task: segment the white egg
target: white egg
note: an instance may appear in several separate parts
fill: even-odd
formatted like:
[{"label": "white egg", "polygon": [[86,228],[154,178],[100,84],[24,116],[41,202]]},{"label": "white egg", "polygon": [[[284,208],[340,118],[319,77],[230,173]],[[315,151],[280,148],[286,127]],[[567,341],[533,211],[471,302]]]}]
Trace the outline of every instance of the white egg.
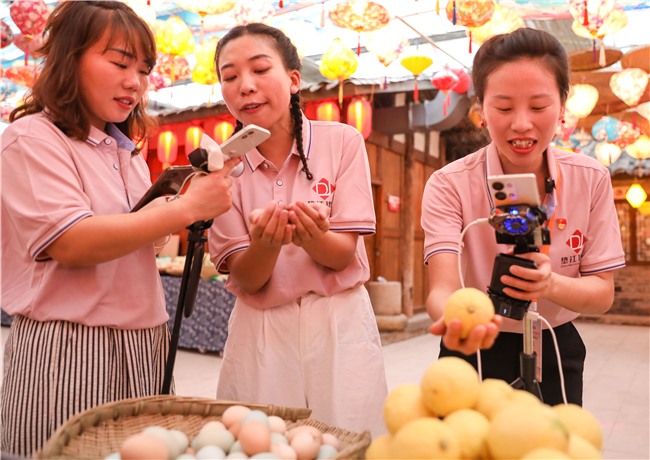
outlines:
[{"label": "white egg", "polygon": [[278,456],[271,453],[259,453],[249,458],[252,459],[257,459],[264,460],[262,459],[273,460],[282,460]]},{"label": "white egg", "polygon": [[224,451],[219,447],[211,445],[204,447],[197,452],[196,457],[197,460],[220,460],[225,459],[226,455]]},{"label": "white egg", "polygon": [[286,422],[281,418],[277,416],[269,416],[268,419],[271,432],[275,432],[284,435],[286,432]]},{"label": "white egg", "polygon": [[113,453],[106,457],[105,458],[104,460],[121,460],[121,458],[119,452],[115,452],[117,453]]},{"label": "white egg", "polygon": [[269,417],[263,412],[258,410],[254,410],[245,415],[242,421],[242,426],[248,422],[249,421],[253,420],[257,420],[262,422],[269,428],[270,428]]},{"label": "white egg", "polygon": [[271,444],[284,444],[288,445],[289,443],[286,437],[282,434],[274,432],[272,432],[271,435]]},{"label": "white egg", "polygon": [[199,433],[193,441],[192,447],[198,451],[204,447],[211,445],[220,447],[224,452],[228,452],[235,441],[234,435],[225,429],[211,429]]},{"label": "white egg", "polygon": [[[178,452],[176,456],[182,454],[186,451],[189,446],[189,441],[187,435],[181,431],[177,430],[169,430],[169,434],[176,444],[176,451]],[[170,458],[176,458],[170,454]]]},{"label": "white egg", "polygon": [[284,460],[297,460],[297,455],[293,448],[288,445],[284,444],[275,444],[271,446],[271,452],[279,457]]},{"label": "white egg", "polygon": [[241,446],[240,441],[235,441],[231,447],[229,451],[229,453],[244,453],[243,449]]},{"label": "white egg", "polygon": [[213,429],[226,429],[226,427],[222,422],[218,421],[211,421],[207,423],[200,429],[200,433],[201,432]]},{"label": "white egg", "polygon": [[332,446],[327,444],[323,444],[320,448],[316,458],[318,460],[323,460],[330,459],[337,455],[338,454],[338,450]]},{"label": "white egg", "polygon": [[164,443],[169,453],[169,459],[175,459],[179,455],[185,451],[185,449],[179,450],[177,446],[177,443],[173,435],[170,435],[169,431],[166,428],[158,426],[150,426],[143,430],[141,434],[150,436],[154,437],[158,439]]},{"label": "white egg", "polygon": [[228,454],[226,458],[228,460],[230,459],[245,460],[249,458],[245,453],[241,452],[233,452],[229,454]]},{"label": "white egg", "polygon": [[178,460],[196,460],[196,457],[190,454],[182,454],[175,459]]}]

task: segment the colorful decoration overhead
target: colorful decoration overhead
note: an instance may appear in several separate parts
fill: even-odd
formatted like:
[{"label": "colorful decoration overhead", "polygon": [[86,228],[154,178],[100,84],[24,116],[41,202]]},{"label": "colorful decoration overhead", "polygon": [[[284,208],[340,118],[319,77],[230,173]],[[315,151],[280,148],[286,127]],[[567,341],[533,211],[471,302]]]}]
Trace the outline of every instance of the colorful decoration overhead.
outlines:
[{"label": "colorful decoration overhead", "polygon": [[495,35],[509,33],[519,28],[524,27],[524,22],[520,15],[512,9],[496,4],[493,15],[489,21],[483,25],[478,27],[468,27],[466,31],[467,34],[476,45],[481,45],[490,38]]},{"label": "colorful decoration overhead", "polygon": [[628,68],[611,76],[610,82],[610,87],[616,96],[630,106],[634,106],[638,104],[648,84],[649,78],[647,73],[641,69],[635,68]]},{"label": "colorful decoration overhead", "polygon": [[449,69],[453,72],[458,76],[459,80],[458,84],[451,90],[459,94],[463,94],[467,92],[471,85],[471,78],[469,74],[463,69],[458,68],[456,69]]},{"label": "colorful decoration overhead", "polygon": [[382,64],[387,67],[401,55],[410,44],[408,38],[396,27],[389,23],[387,26],[369,33],[366,36],[366,47],[371,53],[375,55]]},{"label": "colorful decoration overhead", "polygon": [[[455,25],[459,25],[471,28],[476,28],[484,25],[491,19],[495,9],[495,2],[492,0],[451,0],[447,2],[446,12],[447,18]],[[472,53],[472,35],[470,30],[470,35],[469,52]]]},{"label": "colorful decoration overhead", "polygon": [[192,70],[191,77],[194,82],[204,85],[213,85],[219,82],[218,77],[216,70],[214,66],[206,67],[198,61]]},{"label": "colorful decoration overhead", "polygon": [[234,131],[234,126],[230,123],[226,121],[222,121],[224,122],[217,123],[214,128],[214,138],[216,142],[220,145],[232,135]]},{"label": "colorful decoration overhead", "polygon": [[200,15],[201,16],[222,14],[232,10],[235,6],[236,2],[227,0],[176,0],[175,3],[179,6],[184,9]]},{"label": "colorful decoration overhead", "polygon": [[158,60],[158,64],[156,68],[162,76],[170,79],[171,84],[177,80],[185,80],[190,78],[191,72],[187,59],[183,57],[163,55]]},{"label": "colorful decoration overhead", "polygon": [[333,24],[339,27],[355,31],[359,34],[358,39],[357,56],[360,56],[360,32],[371,32],[385,27],[390,22],[390,14],[386,8],[377,3],[363,0],[352,0],[339,3],[332,8],[329,13],[329,17]]},{"label": "colorful decoration overhead", "polygon": [[356,128],[362,135],[365,140],[370,136],[372,129],[372,108],[369,102],[365,98],[359,97],[355,97],[348,106],[347,115],[347,124]]},{"label": "colorful decoration overhead", "polygon": [[38,68],[34,65],[30,64],[28,65],[13,66],[5,69],[5,77],[17,85],[23,86],[28,88],[32,87],[38,75]]},{"label": "colorful decoration overhead", "polygon": [[639,104],[636,109],[639,114],[645,118],[649,120],[650,120],[650,102],[644,102],[646,103]]},{"label": "colorful decoration overhead", "polygon": [[619,120],[609,116],[603,117],[595,123],[592,128],[592,135],[596,140],[601,141],[609,142],[613,141],[619,137]]},{"label": "colorful decoration overhead", "polygon": [[417,101],[419,100],[419,96],[417,80],[418,76],[425,70],[432,65],[433,61],[430,57],[422,55],[411,55],[401,59],[401,65],[411,72],[414,76],[415,81],[414,94],[414,100]]},{"label": "colorful decoration overhead", "polygon": [[271,22],[275,14],[275,8],[272,3],[262,0],[239,0],[234,7],[234,16],[238,25],[245,25],[251,23],[263,23],[269,25]]},{"label": "colorful decoration overhead", "polygon": [[630,188],[626,194],[626,199],[632,207],[637,208],[641,206],[645,201],[647,199],[647,195],[645,191],[641,185],[637,184],[633,184]]},{"label": "colorful decoration overhead", "polygon": [[11,17],[18,28],[24,35],[34,36],[40,33],[43,29],[49,16],[49,11],[46,4],[43,0],[15,0],[9,8]]},{"label": "colorful decoration overhead", "polygon": [[204,131],[200,126],[190,126],[186,131],[185,148],[185,152],[186,156],[187,156],[199,147]]},{"label": "colorful decoration overhead", "polygon": [[11,81],[5,78],[0,78],[0,103],[14,96],[17,92],[17,88],[15,84]]},{"label": "colorful decoration overhead", "polygon": [[573,85],[572,90],[573,94],[569,98],[566,103],[566,109],[573,113],[576,117],[581,118],[587,117],[593,110],[599,98],[599,92],[594,86],[586,84]]},{"label": "colorful decoration overhead", "polygon": [[453,89],[460,81],[459,77],[453,72],[447,68],[443,68],[443,69],[434,74],[430,82],[446,96],[443,105],[443,116],[447,116],[447,108],[450,103],[450,96],[449,91]]},{"label": "colorful decoration overhead", "polygon": [[626,147],[626,150],[629,155],[639,160],[650,158],[650,137],[645,135],[641,135],[636,142]]},{"label": "colorful decoration overhead", "polygon": [[340,122],[340,110],[337,104],[332,101],[326,101],[318,105],[316,112],[316,120],[321,121]]},{"label": "colorful decoration overhead", "polygon": [[7,24],[0,20],[0,48],[4,48],[10,45],[13,41],[14,35],[10,28]]},{"label": "colorful decoration overhead", "polygon": [[163,75],[155,68],[149,73],[149,85],[148,90],[152,90],[157,92],[158,90],[166,87],[171,84],[171,80],[167,81]]},{"label": "colorful decoration overhead", "polygon": [[593,61],[596,62],[596,46],[595,39],[597,38],[599,29],[604,25],[605,21],[614,8],[615,0],[569,0],[569,10],[576,21],[584,27],[589,33],[593,41]]},{"label": "colorful decoration overhead", "polygon": [[[607,17],[602,25],[595,34],[595,37],[601,40],[600,56],[599,61],[600,66],[602,67],[607,66],[604,42],[604,38],[617,32],[623,28],[628,24],[628,17],[626,13],[615,8]],[[589,39],[593,39],[594,35],[580,22],[575,19],[572,24],[572,29],[578,36]]]},{"label": "colorful decoration overhead", "polygon": [[4,105],[5,106],[0,106],[0,118],[5,121],[9,123],[9,117],[11,113],[15,108],[15,107]]},{"label": "colorful decoration overhead", "polygon": [[173,131],[167,130],[159,134],[158,139],[157,158],[162,164],[162,168],[166,169],[177,160],[178,142],[177,136]]},{"label": "colorful decoration overhead", "polygon": [[153,29],[155,25],[156,21],[156,13],[155,9],[151,6],[150,2],[146,0],[125,0],[125,3],[131,7],[138,16],[139,16]]},{"label": "colorful decoration overhead", "polygon": [[215,66],[215,57],[216,49],[219,39],[218,37],[211,37],[210,39],[201,44],[195,46],[193,53],[197,61],[197,63],[206,68],[211,68]]},{"label": "colorful decoration overhead", "polygon": [[596,157],[603,165],[607,167],[611,164],[618,160],[621,154],[621,148],[614,144],[606,142],[599,142],[595,147],[595,153]]},{"label": "colorful decoration overhead", "polygon": [[170,16],[156,32],[156,46],[161,53],[174,56],[185,56],[191,53],[195,46],[195,40],[190,29],[180,17],[176,16]]},{"label": "colorful decoration overhead", "polygon": [[321,62],[319,69],[322,75],[329,79],[339,81],[339,105],[342,105],[343,95],[343,81],[351,76],[356,71],[358,64],[357,58],[355,54],[337,38],[336,38],[326,52],[322,55]]},{"label": "colorful decoration overhead", "polygon": [[636,142],[641,135],[641,131],[632,124],[632,123],[624,121],[620,121],[618,127],[619,133],[617,138],[612,142],[621,148],[624,148]]},{"label": "colorful decoration overhead", "polygon": [[309,22],[301,20],[291,20],[284,23],[280,28],[296,47],[299,58],[302,59],[305,55],[307,48],[317,40],[317,32],[316,27]]},{"label": "colorful decoration overhead", "polygon": [[38,49],[42,47],[43,43],[42,33],[39,33],[33,36],[26,35],[21,33],[15,35],[14,40],[14,44],[21,50],[25,53],[25,59],[27,63],[27,60],[30,55],[35,58],[39,58],[40,56],[37,52]]}]

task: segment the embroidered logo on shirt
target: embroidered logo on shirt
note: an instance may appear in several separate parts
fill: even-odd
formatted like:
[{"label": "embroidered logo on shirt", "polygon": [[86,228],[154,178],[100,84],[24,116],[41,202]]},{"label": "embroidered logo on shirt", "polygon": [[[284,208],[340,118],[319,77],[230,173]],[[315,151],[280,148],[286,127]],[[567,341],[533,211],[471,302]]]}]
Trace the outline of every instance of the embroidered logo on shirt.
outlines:
[{"label": "embroidered logo on shirt", "polygon": [[335,186],[328,181],[324,177],[312,188],[314,192],[318,195],[325,201],[335,190]]},{"label": "embroidered logo on shirt", "polygon": [[566,242],[566,243],[576,254],[580,252],[583,247],[586,240],[579,230],[576,230]]}]

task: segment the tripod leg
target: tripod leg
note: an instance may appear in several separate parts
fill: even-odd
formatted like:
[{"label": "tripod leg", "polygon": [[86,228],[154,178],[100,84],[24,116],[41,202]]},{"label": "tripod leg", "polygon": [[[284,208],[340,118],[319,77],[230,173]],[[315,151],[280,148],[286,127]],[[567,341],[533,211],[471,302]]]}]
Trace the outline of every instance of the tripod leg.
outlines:
[{"label": "tripod leg", "polygon": [[193,263],[190,276],[185,295],[184,310],[184,317],[189,318],[192,314],[198,291],[198,287],[199,285],[205,247],[203,242],[199,242],[194,251]]}]

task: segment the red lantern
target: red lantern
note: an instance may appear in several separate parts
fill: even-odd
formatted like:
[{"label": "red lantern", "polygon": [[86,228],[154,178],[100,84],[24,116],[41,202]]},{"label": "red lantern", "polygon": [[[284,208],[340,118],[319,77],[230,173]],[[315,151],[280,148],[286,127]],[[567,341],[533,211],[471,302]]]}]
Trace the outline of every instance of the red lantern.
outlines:
[{"label": "red lantern", "polygon": [[471,79],[468,73],[463,69],[450,69],[459,79],[459,80],[456,86],[452,88],[453,91],[459,94],[467,93],[471,84]]},{"label": "red lantern", "polygon": [[202,128],[198,126],[193,126],[188,128],[186,132],[185,153],[187,156],[196,149],[200,147],[201,138],[204,132]]},{"label": "red lantern", "polygon": [[453,72],[450,69],[444,68],[433,75],[431,80],[432,84],[442,91],[446,96],[445,100],[443,104],[443,115],[446,116],[447,114],[447,107],[450,103],[450,98],[449,91],[455,88],[460,80],[458,76]]},{"label": "red lantern", "polygon": [[372,128],[372,108],[369,102],[363,98],[354,98],[350,103],[348,107],[347,118],[347,124],[348,124],[356,128],[362,135],[364,139],[367,139],[370,135]]},{"label": "red lantern", "polygon": [[171,131],[165,131],[159,134],[157,154],[158,159],[163,165],[163,169],[165,169],[175,162],[177,157],[178,143],[177,137],[175,133]]},{"label": "red lantern", "polygon": [[234,126],[230,123],[226,121],[224,121],[215,125],[214,132],[214,138],[216,142],[220,145],[225,141],[233,134],[234,130]]},{"label": "red lantern", "polygon": [[340,110],[337,104],[331,101],[327,101],[322,103],[318,105],[317,110],[317,114],[316,119],[319,121],[323,121],[340,122]]}]

